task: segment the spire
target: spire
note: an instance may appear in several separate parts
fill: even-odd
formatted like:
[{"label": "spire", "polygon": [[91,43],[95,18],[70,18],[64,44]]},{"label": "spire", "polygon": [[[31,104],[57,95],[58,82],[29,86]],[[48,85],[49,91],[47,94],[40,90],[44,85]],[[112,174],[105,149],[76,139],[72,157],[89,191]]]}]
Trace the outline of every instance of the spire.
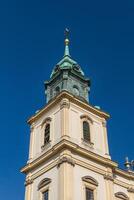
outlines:
[{"label": "spire", "polygon": [[70,56],[69,49],[69,41],[68,37],[69,33],[69,29],[66,28],[65,31],[65,48],[64,57],[67,56],[71,57]]}]

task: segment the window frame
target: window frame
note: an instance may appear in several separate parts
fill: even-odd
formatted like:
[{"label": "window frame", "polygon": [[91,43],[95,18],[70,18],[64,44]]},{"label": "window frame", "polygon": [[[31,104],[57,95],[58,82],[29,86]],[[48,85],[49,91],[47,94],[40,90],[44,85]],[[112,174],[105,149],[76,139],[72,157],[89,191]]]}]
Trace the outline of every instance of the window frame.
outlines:
[{"label": "window frame", "polygon": [[[44,146],[45,146],[50,143],[50,130],[51,126],[50,123],[46,123],[44,130]],[[47,126],[49,126],[48,129],[47,131]],[[48,137],[48,142],[47,140]],[[48,130],[48,134],[47,132]],[[46,133],[47,133],[47,134],[46,135]]]},{"label": "window frame", "polygon": [[83,182],[83,199],[86,200],[86,189],[92,190],[93,191],[94,199],[95,200],[97,200],[97,186],[94,185],[88,182],[84,181]]},{"label": "window frame", "polygon": [[52,199],[51,198],[50,194],[51,196],[51,179],[47,178],[44,179],[40,182],[38,186],[39,196],[39,200],[44,200],[44,194],[47,190],[48,192],[48,200]]},{"label": "window frame", "polygon": [[87,191],[88,191],[92,192],[93,196],[93,200],[94,200],[94,190],[93,190],[88,187],[86,187],[85,190],[85,194],[86,200],[88,200],[87,197]]},{"label": "window frame", "polygon": [[42,199],[40,200],[45,200],[44,197],[45,192],[48,192],[48,200],[49,200],[49,194],[50,196],[49,188],[49,186],[47,190],[47,188],[43,191],[42,192]]},{"label": "window frame", "polygon": [[[91,141],[91,134],[90,131],[91,133],[90,129],[90,125],[88,121],[87,120],[83,120],[83,140],[86,142],[90,143]],[[87,130],[86,131],[86,129],[87,129]],[[87,132],[87,133],[86,134],[86,132]]]},{"label": "window frame", "polygon": [[61,89],[59,85],[58,84],[55,88],[55,96],[56,96],[60,93]]},{"label": "window frame", "polygon": [[[83,143],[85,144],[89,144],[92,149],[94,144],[92,141],[93,141],[92,138],[92,132],[93,120],[87,115],[82,115],[80,116],[81,122],[81,138]],[[83,122],[86,121],[88,123],[89,127],[90,141],[84,139],[83,126]]]},{"label": "window frame", "polygon": [[[42,123],[41,126],[42,131],[41,136],[41,148],[43,151],[45,147],[49,146],[50,142],[51,144],[52,136],[52,122],[51,124],[52,118],[48,117],[46,118],[45,119]],[[49,123],[50,127],[49,140],[49,142],[45,143],[45,131],[46,127]]]}]

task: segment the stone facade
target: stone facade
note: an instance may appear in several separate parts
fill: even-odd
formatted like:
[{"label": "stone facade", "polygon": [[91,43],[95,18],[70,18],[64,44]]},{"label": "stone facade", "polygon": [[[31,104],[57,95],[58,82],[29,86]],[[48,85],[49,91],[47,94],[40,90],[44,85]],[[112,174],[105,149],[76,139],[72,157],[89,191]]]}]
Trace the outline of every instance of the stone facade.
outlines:
[{"label": "stone facade", "polygon": [[[92,106],[87,101],[88,95],[88,82],[80,77],[73,75],[73,72],[60,69],[60,74],[56,76],[54,71],[51,78],[60,76],[60,79],[50,80],[46,85],[48,102],[45,107],[29,119],[28,122],[31,128],[30,139],[29,158],[27,164],[20,171],[26,174],[25,188],[25,200],[46,200],[44,196],[46,190],[49,193],[48,200],[120,200],[134,200],[134,173],[122,170],[118,168],[118,164],[112,161],[110,156],[107,135],[107,129],[106,125],[107,119],[111,116],[103,111]],[[83,124],[84,120],[88,123],[90,128],[90,141],[85,141],[83,137]],[[44,139],[45,135],[44,133],[50,134],[48,143],[44,145]],[[86,191],[87,187],[92,193],[92,198],[86,196]],[[77,85],[79,92],[76,90],[72,90],[72,85]],[[60,91],[54,94],[55,89],[58,85],[60,87]],[[49,123],[49,132],[46,128]],[[85,86],[85,90],[81,88]],[[56,95],[56,98],[52,98]]]}]

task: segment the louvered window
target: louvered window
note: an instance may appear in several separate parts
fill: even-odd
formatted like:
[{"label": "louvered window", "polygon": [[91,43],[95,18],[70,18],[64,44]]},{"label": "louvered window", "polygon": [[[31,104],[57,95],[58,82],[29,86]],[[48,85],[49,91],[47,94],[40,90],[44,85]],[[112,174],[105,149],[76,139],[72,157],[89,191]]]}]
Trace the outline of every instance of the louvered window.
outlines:
[{"label": "louvered window", "polygon": [[58,85],[55,90],[55,94],[58,95],[60,91],[60,87]]},{"label": "louvered window", "polygon": [[94,197],[93,190],[92,190],[88,188],[86,188],[86,200],[94,200]]},{"label": "louvered window", "polygon": [[84,121],[83,124],[83,139],[88,142],[90,142],[90,130],[89,123],[86,121]]},{"label": "louvered window", "polygon": [[47,189],[43,194],[43,200],[48,200],[48,197],[49,193]]},{"label": "louvered window", "polygon": [[44,145],[48,143],[49,143],[50,139],[50,124],[47,124],[45,128],[44,142]]}]

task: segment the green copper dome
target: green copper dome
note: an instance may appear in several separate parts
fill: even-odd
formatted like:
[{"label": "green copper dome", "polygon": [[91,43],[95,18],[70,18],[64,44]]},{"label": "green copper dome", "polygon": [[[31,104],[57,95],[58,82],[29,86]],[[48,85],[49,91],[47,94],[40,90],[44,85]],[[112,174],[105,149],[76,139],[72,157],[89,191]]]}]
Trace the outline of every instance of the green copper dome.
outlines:
[{"label": "green copper dome", "polygon": [[77,63],[77,62],[72,59],[71,57],[66,55],[67,56],[64,56],[62,60],[59,62],[57,64],[54,68],[51,74],[50,78],[51,78],[56,74],[58,70],[69,69],[74,69],[79,75],[84,76],[84,73],[80,67]]},{"label": "green copper dome", "polygon": [[[77,62],[72,59],[69,52],[69,40],[67,37],[65,40],[65,48],[64,55],[63,59],[59,62],[57,63],[56,68],[55,66],[51,74],[50,78],[51,78],[56,74],[58,70],[67,69],[73,69],[77,71],[78,74],[79,72],[79,75],[84,76],[84,73],[80,67],[77,63]],[[66,38],[68,34],[68,29],[66,29]]]},{"label": "green copper dome", "polygon": [[76,61],[71,58],[69,51],[69,40],[67,37],[68,34],[66,34],[65,45],[65,49],[63,58],[58,62],[52,71],[50,78],[50,80],[45,82],[46,91],[45,92],[47,96],[47,102],[52,99],[62,91],[64,90],[67,91],[75,96],[76,96],[79,98],[83,101],[87,101],[88,103],[88,95],[90,88],[90,80],[85,77],[84,73],[81,68]]}]

